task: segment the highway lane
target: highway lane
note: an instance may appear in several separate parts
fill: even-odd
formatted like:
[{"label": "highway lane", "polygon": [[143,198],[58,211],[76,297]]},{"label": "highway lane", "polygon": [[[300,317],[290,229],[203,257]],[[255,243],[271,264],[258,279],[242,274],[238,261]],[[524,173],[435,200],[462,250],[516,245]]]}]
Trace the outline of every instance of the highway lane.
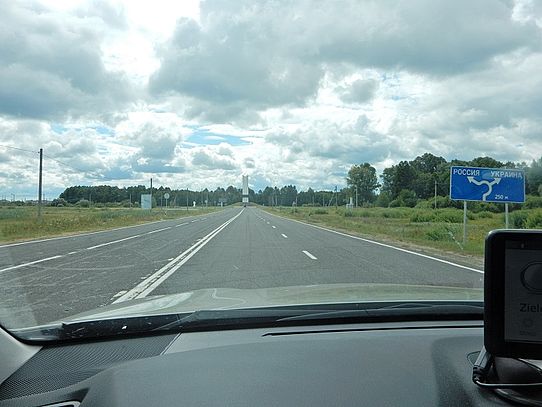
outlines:
[{"label": "highway lane", "polygon": [[[24,245],[11,247],[14,263],[0,268],[0,319],[16,326],[44,323],[77,313],[109,304],[152,295],[169,294],[214,287],[251,288],[334,283],[365,283],[427,284],[463,287],[483,287],[483,274],[474,270],[321,229],[270,214],[258,208],[230,208],[213,214],[191,219],[186,218],[86,236],[75,239],[61,239],[32,244],[32,254],[25,255]],[[24,265],[41,259],[45,261]]]},{"label": "highway lane", "polygon": [[225,287],[238,288],[258,288],[297,285],[344,283],[374,283],[442,285],[458,287],[481,288],[483,284],[483,274],[467,268],[438,261],[434,259],[353,238],[273,215],[257,208],[248,208],[243,215],[217,238],[204,247],[199,254],[184,265],[182,271],[173,275],[155,290],[152,294],[167,294],[203,288]]},{"label": "highway lane", "polygon": [[0,244],[0,272],[6,268],[13,267],[50,257],[66,254],[75,251],[126,239],[130,239],[154,233],[161,229],[178,226],[181,223],[187,223],[196,222],[206,218],[211,218],[215,216],[220,216],[219,212],[212,212],[207,214],[187,216],[182,218],[151,222],[137,225],[94,232],[83,233],[69,236],[41,239],[9,244]]},{"label": "highway lane", "polygon": [[195,244],[201,238],[237,213],[239,209],[226,209],[216,213],[144,225],[96,234],[76,236],[68,239],[47,240],[26,245],[3,247],[4,251],[14,251],[9,255],[16,263],[0,269],[0,319],[14,325],[30,325],[47,322],[90,309],[110,304],[119,293],[129,290],[180,253]]}]

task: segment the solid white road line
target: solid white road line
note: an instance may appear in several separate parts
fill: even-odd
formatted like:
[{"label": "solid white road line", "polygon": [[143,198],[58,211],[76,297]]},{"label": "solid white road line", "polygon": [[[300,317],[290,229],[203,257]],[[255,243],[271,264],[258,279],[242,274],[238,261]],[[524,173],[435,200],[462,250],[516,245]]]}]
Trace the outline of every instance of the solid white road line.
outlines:
[{"label": "solid white road line", "polygon": [[140,235],[135,235],[129,237],[101,244],[93,246],[86,248],[86,250],[91,250],[102,247],[117,243],[124,241],[130,240],[142,236]]},{"label": "solid white road line", "polygon": [[63,257],[63,255],[57,255],[55,256],[54,256],[38,260],[9,267],[0,270],[0,273],[7,271],[21,268],[32,265],[51,260],[57,259]]},{"label": "solid white road line", "polygon": [[175,272],[221,231],[243,213],[244,209],[242,209],[238,214],[228,220],[205,236],[174,259],[150,276],[141,282],[135,287],[116,299],[113,303],[118,303],[133,299],[146,297],[149,294]]},{"label": "solid white road line", "polygon": [[288,238],[288,236],[284,234],[281,234],[282,237],[287,238]]},{"label": "solid white road line", "polygon": [[309,252],[305,250],[301,251],[306,255],[313,260],[317,260],[317,258]]},{"label": "solid white road line", "polygon": [[282,217],[278,215],[272,214],[270,215],[275,216],[284,220],[287,220],[305,225],[343,236],[358,240],[377,245],[410,254],[425,258],[456,267],[475,272],[479,273],[484,274],[484,271],[473,268],[442,259],[420,253],[386,244],[378,242],[368,239],[355,236],[323,227],[307,223],[297,220]]}]

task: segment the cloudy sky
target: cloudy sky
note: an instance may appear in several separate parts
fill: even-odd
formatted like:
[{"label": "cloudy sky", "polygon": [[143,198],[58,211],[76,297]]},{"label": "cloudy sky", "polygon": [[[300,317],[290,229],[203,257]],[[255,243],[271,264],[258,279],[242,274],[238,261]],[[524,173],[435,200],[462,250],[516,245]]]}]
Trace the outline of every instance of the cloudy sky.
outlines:
[{"label": "cloudy sky", "polygon": [[0,197],[33,197],[37,188],[37,150],[45,149],[45,195],[52,198],[69,185],[133,185],[154,179],[155,185],[197,189],[241,184],[241,174],[249,174],[252,188],[293,183],[300,187],[327,188],[343,184],[346,171],[354,163],[371,162],[378,171],[403,159],[410,160],[426,151],[449,158],[469,159],[486,154],[503,161],[530,161],[542,156],[542,2],[533,1],[270,1],[266,2],[224,1],[22,1],[0,0]]}]

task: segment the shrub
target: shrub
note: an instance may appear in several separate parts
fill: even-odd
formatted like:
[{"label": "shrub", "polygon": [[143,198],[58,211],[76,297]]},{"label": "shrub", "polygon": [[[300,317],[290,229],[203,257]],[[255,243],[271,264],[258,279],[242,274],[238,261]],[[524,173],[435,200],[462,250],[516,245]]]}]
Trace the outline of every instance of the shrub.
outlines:
[{"label": "shrub", "polygon": [[488,211],[482,211],[477,214],[478,218],[492,218],[493,216],[492,212]]},{"label": "shrub", "polygon": [[51,202],[50,206],[58,207],[67,206],[68,204],[68,202],[63,198],[56,198]]},{"label": "shrub", "polygon": [[450,239],[450,234],[447,229],[441,226],[437,226],[428,230],[426,233],[426,237],[430,240],[435,241],[445,241]]},{"label": "shrub", "polygon": [[526,209],[529,209],[542,208],[542,197],[534,196],[527,196],[523,207]]},{"label": "shrub", "polygon": [[407,189],[404,189],[400,191],[400,192],[397,199],[402,202],[401,206],[412,207],[416,206],[418,200],[415,192],[411,190]]},{"label": "shrub", "polygon": [[537,229],[542,228],[542,210],[533,210],[533,211],[529,213],[525,224],[526,228],[531,229]]},{"label": "shrub", "polygon": [[397,219],[402,218],[409,218],[410,214],[411,214],[411,210],[407,209],[400,209],[392,208],[394,209],[389,208],[391,209],[385,209],[380,212],[380,217],[387,218],[393,218]]},{"label": "shrub", "polygon": [[515,211],[510,214],[510,218],[512,226],[515,228],[520,229],[524,229],[526,226],[527,219],[529,214],[528,211],[524,211],[520,210],[521,211]]},{"label": "shrub", "polygon": [[313,212],[314,214],[319,215],[324,215],[328,214],[328,211],[326,209],[322,209],[318,208],[320,209],[315,209]]},{"label": "shrub", "polygon": [[[440,222],[455,223],[459,223],[463,222],[463,213],[455,209],[448,208],[448,209],[436,210],[435,221]],[[469,212],[467,212],[467,217],[469,217]]]},{"label": "shrub", "polygon": [[85,199],[81,199],[75,204],[80,207],[84,207],[86,208],[90,207],[90,201],[89,201]]},{"label": "shrub", "polygon": [[471,209],[475,212],[477,212],[486,211],[494,213],[499,213],[504,211],[504,205],[500,204],[500,206],[494,203],[480,202],[476,202],[472,204],[476,206]]},{"label": "shrub", "polygon": [[431,222],[434,220],[434,216],[435,214],[428,210],[416,210],[418,211],[414,211],[410,217],[410,221],[416,223]]},{"label": "shrub", "polygon": [[384,192],[381,192],[378,196],[376,200],[375,205],[381,207],[389,207],[390,205],[391,199],[388,193]]},{"label": "shrub", "polygon": [[401,207],[403,203],[398,199],[394,199],[396,200],[392,200],[389,204],[389,207],[393,208],[397,207]]},{"label": "shrub", "polygon": [[430,209],[434,208],[434,201],[428,200],[419,200],[416,205],[415,208],[420,209]]}]

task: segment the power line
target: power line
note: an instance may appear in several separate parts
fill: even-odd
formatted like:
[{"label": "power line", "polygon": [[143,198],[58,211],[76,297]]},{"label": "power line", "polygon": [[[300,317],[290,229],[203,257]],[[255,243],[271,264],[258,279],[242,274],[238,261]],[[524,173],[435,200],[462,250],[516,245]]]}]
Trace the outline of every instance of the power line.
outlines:
[{"label": "power line", "polygon": [[0,145],[0,147],[1,147],[14,150],[30,153],[35,154],[39,154],[39,152],[37,151],[30,150],[14,147],[6,145]]}]

